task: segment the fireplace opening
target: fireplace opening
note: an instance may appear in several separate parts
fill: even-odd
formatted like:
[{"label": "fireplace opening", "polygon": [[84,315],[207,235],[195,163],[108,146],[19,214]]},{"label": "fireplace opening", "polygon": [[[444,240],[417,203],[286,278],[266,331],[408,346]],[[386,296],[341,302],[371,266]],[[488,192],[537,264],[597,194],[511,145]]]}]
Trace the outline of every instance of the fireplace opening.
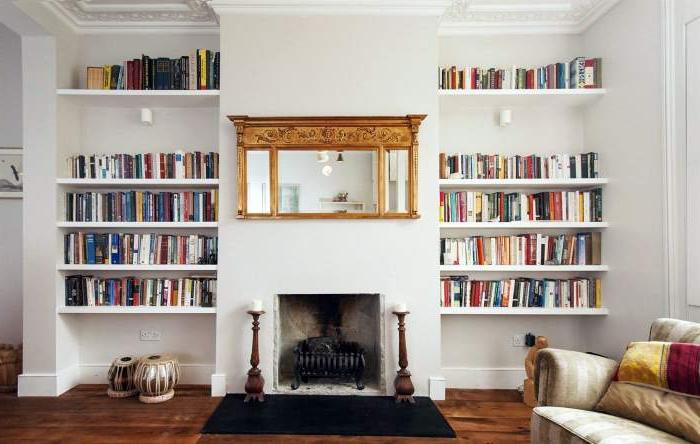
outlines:
[{"label": "fireplace opening", "polygon": [[322,394],[371,394],[384,393],[383,362],[383,328],[381,296],[377,294],[282,294],[277,297],[275,315],[275,373],[274,387],[277,392]]}]

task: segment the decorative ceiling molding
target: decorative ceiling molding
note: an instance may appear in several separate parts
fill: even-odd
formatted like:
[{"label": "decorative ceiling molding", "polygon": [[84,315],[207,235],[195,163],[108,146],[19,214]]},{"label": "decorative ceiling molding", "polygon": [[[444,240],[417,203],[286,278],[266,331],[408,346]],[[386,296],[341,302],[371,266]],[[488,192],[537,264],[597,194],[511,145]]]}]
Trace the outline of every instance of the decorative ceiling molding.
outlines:
[{"label": "decorative ceiling molding", "polygon": [[616,4],[620,0],[453,0],[452,4],[443,14],[438,35],[493,34],[576,34],[581,33]]},{"label": "decorative ceiling molding", "polygon": [[218,17],[209,4],[211,0],[152,0],[148,1],[118,0],[46,0],[45,4],[70,27],[77,33],[152,32],[181,32],[204,33],[218,33]]},{"label": "decorative ceiling molding", "polygon": [[445,12],[446,8],[452,4],[452,0],[211,0],[211,5],[217,14],[259,14],[292,15],[417,15],[440,16]]},{"label": "decorative ceiling molding", "polygon": [[146,33],[162,32],[219,33],[218,14],[334,15],[425,15],[441,17],[438,35],[491,34],[580,34],[620,0],[41,0],[51,12],[78,34],[95,33],[141,32]]}]

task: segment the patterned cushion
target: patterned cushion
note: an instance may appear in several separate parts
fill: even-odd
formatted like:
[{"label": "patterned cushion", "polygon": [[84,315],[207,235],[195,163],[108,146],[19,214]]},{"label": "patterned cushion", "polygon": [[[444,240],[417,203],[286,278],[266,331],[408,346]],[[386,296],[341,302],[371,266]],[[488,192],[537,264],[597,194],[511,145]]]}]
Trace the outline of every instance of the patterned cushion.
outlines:
[{"label": "patterned cushion", "polygon": [[675,342],[692,343],[700,344],[700,324],[691,322],[667,318],[659,318],[654,321],[651,327],[649,341]]},{"label": "patterned cushion", "polygon": [[547,443],[558,444],[582,444],[586,443],[595,444],[665,444],[686,443],[688,442],[664,432],[636,422],[596,412],[560,407],[535,407],[533,411],[531,422],[531,440],[533,444]]},{"label": "patterned cushion", "polygon": [[628,347],[619,366],[616,379],[622,382],[635,383],[694,396],[700,396],[700,344],[660,342],[631,342]]}]

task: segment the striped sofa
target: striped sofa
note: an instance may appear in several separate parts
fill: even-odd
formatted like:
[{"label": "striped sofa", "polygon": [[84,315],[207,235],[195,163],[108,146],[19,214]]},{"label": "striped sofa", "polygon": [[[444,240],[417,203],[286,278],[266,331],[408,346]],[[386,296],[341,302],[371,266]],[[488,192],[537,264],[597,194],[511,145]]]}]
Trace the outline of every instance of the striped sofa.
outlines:
[{"label": "striped sofa", "polygon": [[[531,420],[531,443],[577,444],[596,443],[607,444],[630,443],[640,444],[647,443],[687,443],[683,439],[640,423],[593,411],[594,407],[603,396],[616,372],[617,362],[606,358],[573,351],[553,349],[542,349],[537,355],[535,363],[535,389],[539,405],[533,409]],[[678,320],[662,318],[652,322],[649,341],[700,343],[700,324]]]}]

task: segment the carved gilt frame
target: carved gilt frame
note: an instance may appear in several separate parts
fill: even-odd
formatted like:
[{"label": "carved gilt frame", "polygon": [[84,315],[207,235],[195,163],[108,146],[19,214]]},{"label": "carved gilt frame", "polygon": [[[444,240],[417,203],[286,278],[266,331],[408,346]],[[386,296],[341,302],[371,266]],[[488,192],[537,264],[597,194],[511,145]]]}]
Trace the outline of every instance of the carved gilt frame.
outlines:
[{"label": "carved gilt frame", "polygon": [[[236,130],[238,202],[237,218],[246,219],[406,219],[419,217],[417,180],[418,158],[418,133],[420,125],[426,115],[415,115],[380,117],[251,117],[242,116],[227,116],[234,123]],[[279,201],[278,188],[278,150],[338,151],[347,150],[377,150],[377,213],[341,213],[329,212],[307,213],[279,213],[278,208]],[[247,213],[247,155],[248,151],[269,151],[270,197],[270,213]],[[391,212],[386,210],[385,181],[385,150],[408,150],[408,195],[406,212]]]}]

